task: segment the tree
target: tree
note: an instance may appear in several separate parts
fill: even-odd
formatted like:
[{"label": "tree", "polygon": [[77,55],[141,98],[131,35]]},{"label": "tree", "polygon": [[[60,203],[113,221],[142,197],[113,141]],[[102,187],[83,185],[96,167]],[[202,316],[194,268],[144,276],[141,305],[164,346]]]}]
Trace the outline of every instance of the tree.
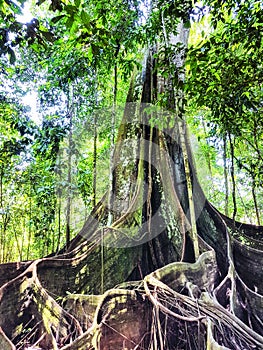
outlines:
[{"label": "tree", "polygon": [[[64,248],[55,255],[33,261],[1,265],[1,302],[0,306],[1,346],[6,349],[35,347],[39,346],[43,349],[109,349],[113,348],[144,349],[215,349],[219,348],[242,349],[262,348],[262,271],[259,267],[262,262],[262,227],[237,223],[218,212],[206,199],[198,182],[192,158],[184,115],[183,97],[185,41],[190,7],[188,3],[161,3],[153,4],[151,17],[146,26],[156,28],[162,23],[160,38],[167,39],[164,46],[151,45],[147,53],[142,82],[133,75],[116,143],[113,162],[112,206],[108,206],[107,195],[98,202],[79,234]],[[71,7],[66,9],[74,17],[77,11]],[[98,2],[96,6],[104,13],[102,3]],[[178,20],[175,27],[172,21],[176,14]],[[168,69],[159,62],[169,63]],[[109,213],[113,222],[108,225]],[[176,33],[177,27],[183,31]]]}]

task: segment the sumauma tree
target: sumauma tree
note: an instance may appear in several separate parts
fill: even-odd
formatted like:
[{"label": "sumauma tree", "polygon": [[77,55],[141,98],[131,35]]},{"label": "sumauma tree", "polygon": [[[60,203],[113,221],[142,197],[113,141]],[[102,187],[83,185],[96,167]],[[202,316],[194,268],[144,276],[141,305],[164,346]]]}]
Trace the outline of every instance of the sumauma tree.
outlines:
[{"label": "sumauma tree", "polygon": [[[113,102],[113,113],[116,113],[117,71],[140,46],[145,56],[141,73],[133,72],[121,123],[119,128],[111,161],[111,181],[108,192],[97,204],[77,236],[58,253],[36,260],[1,265],[0,322],[0,349],[108,349],[263,349],[262,274],[262,227],[240,223],[221,214],[208,202],[199,184],[191,152],[185,114],[185,59],[191,58],[187,54],[188,36],[191,23],[206,9],[212,17],[212,25],[219,30],[227,20],[232,23],[233,37],[237,39],[239,15],[253,28],[252,37],[261,29],[262,9],[258,1],[240,2],[209,2],[209,7],[195,7],[188,1],[179,2],[153,1],[148,8],[147,18],[143,21],[141,3],[124,1],[66,3],[52,0],[51,9],[56,11],[51,35],[43,35],[58,43],[66,30],[65,40],[82,47],[98,75],[107,68],[114,75]],[[26,35],[41,42],[44,31],[34,19],[34,30]],[[199,66],[192,57],[192,78]],[[249,44],[243,43],[244,56],[250,49]],[[222,114],[222,125],[231,133],[235,133],[227,126]],[[2,5],[2,13],[7,16],[7,3]],[[195,87],[202,91],[198,74]],[[200,48],[200,58],[210,48]],[[12,46],[6,50],[13,62]],[[9,47],[9,42],[3,37],[3,47]],[[214,96],[210,93],[210,102]]]}]

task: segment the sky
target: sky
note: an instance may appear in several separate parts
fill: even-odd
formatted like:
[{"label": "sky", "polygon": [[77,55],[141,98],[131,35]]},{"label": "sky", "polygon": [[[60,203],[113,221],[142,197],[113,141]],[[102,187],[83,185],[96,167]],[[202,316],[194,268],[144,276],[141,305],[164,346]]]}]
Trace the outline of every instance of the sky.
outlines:
[{"label": "sky", "polygon": [[18,21],[22,23],[27,23],[31,21],[33,17],[31,13],[30,14],[29,3],[25,2],[27,3],[24,4],[23,13],[22,15],[18,15],[16,16]]},{"label": "sky", "polygon": [[[41,124],[41,120],[39,114],[37,110],[37,92],[33,90],[32,90],[26,94],[23,98],[22,100],[24,105],[30,106],[31,110],[29,114],[30,114],[31,119],[37,124]],[[31,15],[29,6],[30,7],[28,2],[27,1],[24,5],[23,11],[23,15],[17,15],[17,20],[22,23],[26,23],[30,22],[33,18],[32,13]]]},{"label": "sky", "polygon": [[40,125],[41,123],[41,118],[37,110],[37,92],[33,90],[32,90],[26,94],[23,98],[22,100],[24,105],[30,106],[31,110],[29,113],[30,118],[37,124]]}]

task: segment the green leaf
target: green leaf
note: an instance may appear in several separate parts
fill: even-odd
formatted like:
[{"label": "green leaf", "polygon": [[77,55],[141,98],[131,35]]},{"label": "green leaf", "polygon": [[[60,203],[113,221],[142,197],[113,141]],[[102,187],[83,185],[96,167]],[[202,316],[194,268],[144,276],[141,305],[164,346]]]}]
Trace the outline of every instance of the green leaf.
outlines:
[{"label": "green leaf", "polygon": [[39,6],[45,2],[47,0],[38,0],[37,5],[38,6]]},{"label": "green leaf", "polygon": [[87,53],[88,58],[90,62],[92,61],[93,57],[93,53],[92,46],[90,46]]},{"label": "green leaf", "polygon": [[50,42],[54,42],[55,39],[53,34],[47,31],[40,31],[41,33],[45,38],[47,40]]},{"label": "green leaf", "polygon": [[87,12],[82,10],[81,13],[81,18],[84,24],[87,28],[90,28],[90,17],[87,13]]},{"label": "green leaf", "polygon": [[78,12],[78,10],[76,6],[70,5],[66,5],[64,9],[65,9],[65,10],[68,14],[72,15]]},{"label": "green leaf", "polygon": [[53,17],[51,21],[54,25],[55,24],[61,20],[61,19],[65,17],[65,15],[58,15],[60,16]]},{"label": "green leaf", "polygon": [[241,94],[245,96],[248,98],[250,98],[250,94],[249,91],[246,91]]},{"label": "green leaf", "polygon": [[66,23],[66,27],[69,29],[71,29],[74,22],[74,18],[75,17],[71,16],[67,19]]},{"label": "green leaf", "polygon": [[184,25],[185,28],[191,28],[191,24],[190,20],[189,20],[185,22]]}]

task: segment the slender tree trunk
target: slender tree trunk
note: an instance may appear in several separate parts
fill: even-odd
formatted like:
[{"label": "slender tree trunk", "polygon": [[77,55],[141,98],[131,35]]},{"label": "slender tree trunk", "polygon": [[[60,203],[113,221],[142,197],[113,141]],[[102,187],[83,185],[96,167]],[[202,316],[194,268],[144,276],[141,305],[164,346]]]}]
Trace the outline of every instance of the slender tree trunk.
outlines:
[{"label": "slender tree trunk", "polygon": [[30,185],[29,196],[29,221],[28,238],[27,247],[26,260],[29,260],[30,250],[31,245],[32,231],[32,221],[31,223],[32,217],[32,181],[31,176],[29,182],[30,180],[29,187]]},{"label": "slender tree trunk", "polygon": [[[252,193],[257,220],[258,225],[262,224],[261,223],[260,219],[260,215],[258,205],[256,193],[255,188],[256,190],[255,177],[254,172],[252,175]],[[257,120],[254,119],[254,128],[253,135],[255,147],[259,158],[260,159],[262,160],[262,151],[259,146],[258,143],[258,134],[257,130],[258,124]]]},{"label": "slender tree trunk", "polygon": [[239,189],[237,185],[236,188],[237,194],[239,197],[244,210],[246,216],[249,221],[250,224],[253,224],[253,220],[252,217],[249,212],[248,212],[242,196],[242,194]]},{"label": "slender tree trunk", "polygon": [[95,111],[94,116],[94,122],[93,141],[93,177],[92,196],[92,205],[94,209],[96,205],[96,196],[97,178],[97,136],[98,138],[97,131],[97,111]]},{"label": "slender tree trunk", "polygon": [[237,210],[236,195],[236,191],[235,172],[235,168],[234,161],[235,157],[234,152],[234,146],[232,138],[230,133],[228,134],[230,147],[231,163],[231,168],[230,168],[232,184],[232,196],[233,206],[233,210],[232,217],[234,223],[235,221]]},{"label": "slender tree trunk", "polygon": [[61,190],[59,190],[58,195],[58,213],[57,211],[58,219],[58,233],[57,242],[57,246],[55,251],[58,252],[60,248],[61,236],[61,203],[62,205],[61,196]]},{"label": "slender tree trunk", "polygon": [[22,248],[19,241],[19,235],[17,233],[17,228],[13,223],[13,230],[14,234],[17,247],[17,248],[19,255],[19,261],[22,261],[23,259],[23,255]]},{"label": "slender tree trunk", "polygon": [[256,215],[257,219],[257,223],[258,225],[262,224],[260,222],[260,217],[258,205],[256,193],[255,188],[256,188],[255,184],[255,180],[253,177],[252,184],[252,194],[254,205]]},{"label": "slender tree trunk", "polygon": [[57,254],[60,249],[61,240],[62,232],[61,224],[62,204],[62,197],[63,189],[61,181],[62,181],[61,170],[61,158],[60,156],[58,157],[57,174],[58,178],[57,183],[57,213],[56,211],[57,219],[57,245],[55,251]]},{"label": "slender tree trunk", "polygon": [[71,85],[69,85],[68,107],[69,119],[69,130],[68,147],[67,176],[67,185],[68,191],[67,195],[66,214],[66,246],[68,247],[71,237],[71,217],[72,195],[72,168],[73,136],[73,124],[74,102],[74,87]]},{"label": "slender tree trunk", "polygon": [[71,189],[72,184],[72,176],[71,172],[72,160],[72,156],[71,152],[72,146],[72,130],[70,130],[69,137],[69,146],[68,165],[67,163],[68,169],[67,179],[68,187],[67,201],[66,210],[66,243],[67,247],[70,241],[71,221],[71,211],[72,197],[71,199],[72,193],[71,194],[72,188]]},{"label": "slender tree trunk", "polygon": [[[114,161],[114,148],[115,138],[116,116],[116,105],[117,101],[118,81],[118,70],[117,61],[116,61],[114,67],[114,78],[113,99],[112,115],[111,128],[111,134],[110,139],[111,137],[110,156],[109,181],[109,188],[108,209],[109,207],[108,216],[108,226],[110,226],[113,220],[113,204],[114,182],[114,167],[113,169]],[[117,59],[118,54],[119,50],[119,47],[118,47],[115,54],[115,60],[118,60]]]},{"label": "slender tree trunk", "polygon": [[[210,177],[212,184],[213,182],[213,176],[211,160],[210,153],[208,153],[208,156],[207,154],[206,159],[208,167]],[[201,119],[202,125],[204,132],[207,146],[209,146],[209,143],[207,137],[208,139],[206,126],[203,116]]]},{"label": "slender tree trunk", "polygon": [[10,221],[10,214],[7,212],[2,215],[3,218],[2,223],[2,240],[1,244],[2,244],[1,248],[2,252],[2,262],[7,262],[6,257],[8,253],[8,246],[7,239],[8,225]]},{"label": "slender tree trunk", "polygon": [[225,205],[224,212],[227,217],[229,214],[229,192],[228,177],[227,160],[227,139],[225,135],[223,138],[223,152],[224,170],[224,179],[225,197]]}]

